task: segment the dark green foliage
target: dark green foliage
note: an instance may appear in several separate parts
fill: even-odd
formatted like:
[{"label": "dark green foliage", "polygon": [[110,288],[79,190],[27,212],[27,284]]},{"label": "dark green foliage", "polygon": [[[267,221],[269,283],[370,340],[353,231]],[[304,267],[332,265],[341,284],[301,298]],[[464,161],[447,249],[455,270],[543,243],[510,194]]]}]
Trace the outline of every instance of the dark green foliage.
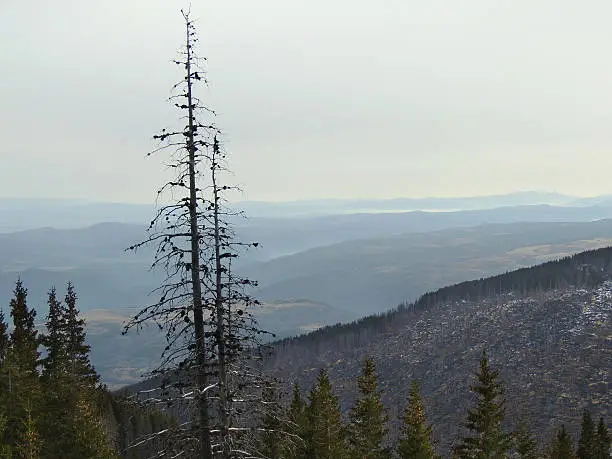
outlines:
[{"label": "dark green foliage", "polygon": [[99,377],[90,362],[89,356],[90,348],[86,343],[85,322],[79,315],[80,313],[76,305],[77,296],[71,283],[68,283],[65,299],[65,308],[64,319],[66,328],[65,333],[68,373],[88,384],[93,386],[99,381]]},{"label": "dark green foliage", "polygon": [[416,381],[413,380],[406,407],[402,418],[403,424],[400,438],[397,445],[397,453],[401,459],[431,459],[435,458],[435,454],[431,439],[432,427],[427,425],[423,403],[421,399],[419,387]]},{"label": "dark green foliage", "polygon": [[7,382],[6,387],[6,392],[1,395],[7,418],[7,422],[5,430],[5,440],[7,444],[15,447],[25,434],[25,428],[24,419],[29,418],[35,423],[38,415],[41,393],[37,368],[39,361],[39,355],[38,348],[40,340],[34,323],[36,312],[27,306],[27,291],[20,280],[18,280],[14,292],[14,297],[10,302],[10,313],[13,323],[13,328],[10,335],[9,344],[3,366],[3,372]]},{"label": "dark green foliage", "polygon": [[341,417],[341,413],[337,396],[333,394],[331,384],[326,371],[322,369],[319,373],[316,383],[309,395],[309,403],[306,409],[307,426],[306,439],[309,458],[326,459],[341,459],[347,457],[345,438],[345,429]]},{"label": "dark green foliage", "polygon": [[596,436],[595,427],[589,411],[585,409],[583,413],[583,417],[581,426],[581,430],[576,457],[579,459],[591,459],[595,457],[596,445]]},{"label": "dark green foliage", "polygon": [[485,351],[483,351],[480,361],[480,370],[476,375],[477,383],[470,386],[471,391],[477,395],[478,399],[475,407],[468,410],[468,417],[466,426],[471,433],[461,439],[455,450],[456,456],[460,458],[494,459],[499,458],[505,458],[511,446],[511,436],[503,431],[502,424],[504,413],[503,386],[498,380],[499,372],[490,368]]},{"label": "dark green foliage", "polygon": [[550,459],[572,459],[575,457],[573,453],[573,443],[571,438],[565,428],[565,425],[562,425],[557,434],[551,446],[550,453]]},{"label": "dark green foliage", "polygon": [[65,372],[65,368],[60,367],[66,362],[65,335],[65,322],[64,313],[61,302],[57,300],[55,288],[52,288],[48,295],[48,313],[46,325],[47,332],[42,338],[42,342],[47,350],[47,356],[41,361],[42,365],[42,375],[44,380],[53,380],[57,378]]},{"label": "dark green foliage", "polygon": [[610,455],[610,436],[606,425],[602,416],[599,421],[596,436],[596,440],[595,459],[609,459]]},{"label": "dark green foliage", "polygon": [[283,447],[283,426],[279,395],[275,388],[271,385],[267,385],[262,392],[262,402],[263,415],[260,421],[261,431],[258,437],[258,451],[261,456],[268,458],[278,458],[282,457]]},{"label": "dark green foliage", "polygon": [[306,459],[308,450],[307,442],[306,442],[308,434],[307,430],[308,424],[306,410],[307,406],[301,395],[299,386],[296,382],[293,387],[292,398],[290,403],[288,412],[287,433],[285,437],[283,450],[285,457],[295,459]]},{"label": "dark green foliage", "polygon": [[5,358],[9,343],[8,326],[5,320],[4,314],[2,310],[0,310],[0,366]]},{"label": "dark green foliage", "polygon": [[378,388],[378,381],[372,357],[367,357],[364,361],[362,372],[357,381],[359,391],[359,395],[349,414],[348,439],[351,457],[361,458],[378,459],[389,457],[389,453],[383,446],[383,441],[387,432],[386,423],[388,418],[381,400],[381,392]]},{"label": "dark green foliage", "polygon": [[539,457],[536,449],[537,444],[528,430],[526,422],[522,419],[514,433],[514,448],[521,459],[536,459]]},{"label": "dark green foliage", "polygon": [[10,335],[9,341],[10,345],[9,353],[12,365],[18,365],[21,373],[26,373],[30,376],[37,376],[36,369],[38,365],[40,355],[38,351],[38,347],[40,342],[34,323],[36,315],[36,311],[28,308],[27,301],[27,291],[23,286],[21,280],[18,280],[14,292],[14,297],[10,302],[10,313],[13,323],[13,329]]}]

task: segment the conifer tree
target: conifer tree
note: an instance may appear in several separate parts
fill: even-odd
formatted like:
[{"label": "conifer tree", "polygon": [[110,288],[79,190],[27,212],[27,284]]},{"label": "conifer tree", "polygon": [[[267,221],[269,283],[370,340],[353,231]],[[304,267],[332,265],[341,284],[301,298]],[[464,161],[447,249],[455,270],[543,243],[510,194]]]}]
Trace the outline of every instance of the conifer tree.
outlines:
[{"label": "conifer tree", "polygon": [[514,433],[514,447],[516,451],[521,459],[536,459],[539,457],[536,450],[537,444],[528,430],[525,420],[521,420]]},{"label": "conifer tree", "polygon": [[40,425],[45,447],[41,452],[41,457],[50,459],[60,457],[67,459],[113,457],[109,444],[107,429],[102,421],[101,402],[98,389],[96,385],[99,378],[89,359],[89,347],[86,343],[85,324],[76,305],[77,297],[73,286],[70,282],[67,286],[64,305],[58,300],[54,288],[49,293],[48,301],[47,332],[43,339],[48,355],[43,361],[42,382],[45,388],[42,404],[43,408]]},{"label": "conifer tree", "polygon": [[306,412],[308,427],[306,437],[309,458],[326,459],[342,459],[347,457],[345,437],[345,428],[342,422],[339,404],[337,396],[333,394],[332,388],[326,369],[321,369],[314,386],[309,394],[309,402]]},{"label": "conifer tree", "polygon": [[259,446],[257,449],[260,455],[267,458],[281,458],[283,449],[283,425],[280,414],[280,403],[279,396],[275,388],[270,384],[263,388],[262,403],[263,411],[262,415],[260,433],[258,441]]},{"label": "conifer tree", "polygon": [[459,443],[455,449],[456,456],[460,458],[496,459],[505,457],[511,446],[511,436],[504,432],[502,425],[504,415],[503,384],[498,380],[499,372],[490,368],[484,349],[480,361],[480,368],[476,375],[477,383],[470,386],[471,391],[477,395],[478,399],[475,407],[468,410],[466,426],[471,433],[461,438]]},{"label": "conifer tree", "polygon": [[74,437],[73,444],[69,449],[75,453],[70,456],[65,456],[66,459],[70,458],[107,459],[114,459],[116,455],[109,442],[108,430],[98,406],[86,397],[82,397],[77,401],[75,415],[73,420],[76,431]]},{"label": "conifer tree", "polygon": [[43,336],[41,340],[47,351],[47,356],[41,360],[43,380],[56,380],[63,372],[67,357],[66,352],[65,322],[64,313],[61,302],[57,299],[55,287],[48,292],[48,313],[46,325],[47,332]]},{"label": "conifer tree", "polygon": [[292,398],[289,406],[288,415],[287,435],[285,436],[283,450],[285,457],[293,459],[307,459],[307,455],[308,447],[306,442],[307,438],[307,427],[306,404],[301,395],[301,390],[297,382],[293,385]]},{"label": "conifer tree", "polygon": [[35,409],[40,406],[39,402],[41,395],[39,383],[39,375],[37,370],[40,354],[38,350],[40,339],[34,323],[36,315],[35,310],[29,308],[27,304],[27,290],[19,279],[14,290],[14,297],[10,302],[10,313],[13,323],[13,327],[9,339],[9,344],[3,367],[7,377],[8,383],[7,391],[4,395],[5,399],[7,422],[5,437],[7,444],[14,446],[22,439],[24,434],[25,422],[29,417],[35,423],[38,414]]},{"label": "conifer tree", "polygon": [[72,377],[86,384],[89,388],[93,388],[99,381],[99,376],[92,365],[89,358],[90,348],[86,343],[85,320],[80,316],[80,312],[77,307],[76,302],[78,298],[72,284],[68,282],[65,298],[65,305],[64,316],[67,364],[67,371]]},{"label": "conifer tree", "polygon": [[572,459],[575,457],[573,453],[573,443],[571,438],[565,428],[565,425],[562,425],[557,434],[552,444],[550,454],[550,459]]},{"label": "conifer tree", "polygon": [[0,366],[1,366],[5,358],[9,343],[8,328],[3,311],[0,308]]},{"label": "conifer tree", "polygon": [[583,412],[583,417],[581,427],[581,431],[578,443],[578,447],[576,455],[577,459],[591,459],[595,457],[596,445],[596,433],[594,424],[589,411],[586,408]]},{"label": "conifer tree", "polygon": [[372,357],[365,357],[362,372],[357,381],[359,391],[359,395],[349,414],[349,423],[347,431],[347,436],[351,457],[374,459],[380,459],[388,457],[390,453],[381,445],[387,432],[386,423],[388,418],[381,400],[382,391],[378,389],[378,381]]},{"label": "conifer tree", "polygon": [[432,459],[436,457],[431,439],[432,427],[427,425],[426,420],[423,403],[421,399],[419,387],[417,381],[413,380],[406,407],[402,418],[403,424],[400,438],[397,445],[397,453],[401,459]]},{"label": "conifer tree", "polygon": [[606,425],[604,421],[603,417],[600,417],[597,430],[596,437],[596,446],[595,455],[596,459],[609,459],[610,455],[610,436]]},{"label": "conifer tree", "polygon": [[29,407],[26,411],[26,416],[23,423],[22,435],[16,449],[19,459],[39,459],[42,447],[41,439],[40,439],[35,421],[32,416],[31,410]]},{"label": "conifer tree", "polygon": [[5,441],[4,436],[6,428],[7,423],[7,419],[4,414],[0,413],[0,459],[13,459],[12,449],[10,445]]}]

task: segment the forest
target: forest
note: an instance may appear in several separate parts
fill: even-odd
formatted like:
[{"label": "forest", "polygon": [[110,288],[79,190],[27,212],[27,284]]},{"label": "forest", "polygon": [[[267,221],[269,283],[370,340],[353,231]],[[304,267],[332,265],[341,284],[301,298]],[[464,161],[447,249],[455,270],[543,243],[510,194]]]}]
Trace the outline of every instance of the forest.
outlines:
[{"label": "forest", "polygon": [[[80,316],[74,287],[68,283],[63,301],[52,288],[48,296],[48,315],[42,333],[35,326],[36,310],[27,305],[27,290],[19,280],[10,301],[11,331],[4,317],[0,319],[0,458],[120,458],[173,457],[164,455],[175,446],[172,439],[162,433],[177,426],[179,416],[176,410],[141,405],[128,397],[110,393],[101,383],[89,358],[85,322]],[[505,406],[513,401],[504,399],[504,383],[483,352],[471,386],[473,404],[467,411],[461,435],[455,440],[453,449],[441,455],[431,437],[432,427],[427,420],[428,407],[421,396],[418,382],[413,379],[403,411],[399,438],[391,443],[387,425],[389,417],[382,402],[375,361],[369,357],[364,358],[361,374],[355,379],[359,394],[347,414],[343,414],[325,369],[319,370],[315,383],[305,397],[297,383],[289,397],[279,392],[278,385],[268,384],[262,395],[264,409],[246,414],[248,429],[235,439],[252,448],[248,457],[297,459],[318,458],[425,459],[441,457],[467,458],[504,457],[567,459],[603,459],[609,457],[610,436],[605,419],[592,419],[589,410],[585,408],[577,442],[572,438],[565,425],[558,426],[556,433],[546,444],[537,444],[525,420],[510,431],[504,421]]]}]

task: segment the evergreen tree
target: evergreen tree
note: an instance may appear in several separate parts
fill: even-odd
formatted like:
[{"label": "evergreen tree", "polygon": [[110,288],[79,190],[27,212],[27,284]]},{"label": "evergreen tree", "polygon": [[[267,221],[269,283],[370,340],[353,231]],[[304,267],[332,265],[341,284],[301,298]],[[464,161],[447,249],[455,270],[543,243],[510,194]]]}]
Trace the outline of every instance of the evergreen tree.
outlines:
[{"label": "evergreen tree", "polygon": [[261,433],[259,436],[259,445],[258,450],[261,455],[267,458],[280,458],[283,448],[282,423],[280,415],[280,406],[278,394],[272,385],[267,385],[263,390],[262,398],[264,411],[260,424],[261,426]]},{"label": "evergreen tree", "polygon": [[38,434],[36,423],[31,414],[31,409],[27,409],[26,417],[23,421],[23,430],[22,437],[16,448],[16,450],[20,459],[39,459],[42,445],[41,440]]},{"label": "evergreen tree", "polygon": [[514,433],[514,447],[516,451],[521,459],[536,459],[539,457],[536,449],[537,444],[528,430],[526,422],[522,419]]},{"label": "evergreen tree", "polygon": [[357,381],[360,394],[349,414],[348,439],[351,457],[373,459],[380,459],[388,457],[390,453],[381,445],[387,432],[386,423],[388,418],[381,400],[381,392],[378,388],[378,382],[374,362],[371,357],[367,357],[364,361],[362,372]]},{"label": "evergreen tree", "polygon": [[306,438],[309,458],[326,459],[341,459],[347,457],[345,438],[345,429],[341,419],[341,414],[337,395],[333,394],[331,384],[327,373],[323,368],[319,373],[317,380],[309,395],[309,402],[306,412],[308,427]]},{"label": "evergreen tree", "polygon": [[459,445],[455,449],[456,456],[460,458],[492,459],[505,458],[511,446],[512,437],[503,431],[502,424],[504,417],[504,411],[503,388],[502,383],[498,380],[499,372],[490,368],[484,349],[480,361],[480,370],[476,375],[477,383],[470,386],[471,391],[477,395],[478,399],[475,407],[468,410],[466,426],[471,433],[460,439]]},{"label": "evergreen tree", "polygon": [[579,459],[592,459],[595,457],[596,445],[596,436],[595,427],[589,411],[585,409],[583,413],[583,417],[581,426],[581,430],[576,457]]},{"label": "evergreen tree", "polygon": [[8,326],[6,322],[4,314],[2,310],[0,310],[0,366],[3,362],[9,345]]},{"label": "evergreen tree", "polygon": [[575,457],[573,453],[573,444],[572,440],[570,436],[567,432],[564,425],[562,425],[556,436],[551,447],[550,455],[550,459],[572,459]]},{"label": "evergreen tree", "polygon": [[38,414],[36,409],[40,406],[39,402],[41,395],[37,368],[40,356],[38,349],[40,339],[34,323],[36,315],[34,309],[30,310],[27,304],[27,291],[20,280],[18,280],[14,291],[14,297],[10,302],[10,313],[13,323],[13,328],[10,335],[8,348],[3,366],[7,382],[7,390],[3,397],[6,408],[7,424],[5,434],[6,444],[14,446],[23,438],[26,419],[30,419],[35,422]]},{"label": "evergreen tree", "polygon": [[43,369],[42,382],[45,387],[43,403],[43,413],[40,424],[45,447],[41,453],[41,457],[50,459],[60,457],[67,459],[112,457],[112,452],[109,446],[107,429],[102,419],[100,394],[96,384],[99,378],[89,360],[89,346],[85,344],[86,337],[83,319],[79,317],[76,301],[77,297],[72,284],[68,283],[65,298],[65,306],[58,302],[54,288],[49,292],[48,303],[47,332],[43,340],[47,350],[47,356],[43,361]]},{"label": "evergreen tree", "polygon": [[610,436],[606,425],[605,425],[603,417],[600,417],[597,430],[596,436],[596,440],[595,459],[609,459],[610,455]]},{"label": "evergreen tree", "polygon": [[68,283],[65,298],[65,309],[64,314],[65,332],[68,373],[93,388],[99,382],[99,377],[91,363],[89,358],[90,346],[86,344],[85,321],[80,316],[80,312],[76,305],[77,296],[71,283]]},{"label": "evergreen tree", "polygon": [[4,436],[5,431],[7,423],[7,417],[0,412],[0,459],[13,459],[12,449],[10,445],[5,441]]},{"label": "evergreen tree", "polygon": [[432,459],[436,457],[431,439],[432,427],[427,425],[426,420],[423,403],[421,399],[419,387],[417,381],[413,380],[406,407],[402,418],[403,424],[400,438],[397,445],[397,453],[401,459]]},{"label": "evergreen tree", "polygon": [[96,403],[92,403],[90,398],[81,397],[78,401],[76,405],[75,415],[73,421],[75,428],[75,434],[73,438],[73,444],[70,448],[73,454],[63,456],[67,459],[71,458],[76,459],[80,458],[97,459],[112,459],[117,457],[109,442],[108,428],[100,411]]},{"label": "evergreen tree", "polygon": [[293,459],[307,459],[308,446],[307,445],[307,427],[306,404],[302,397],[299,385],[296,382],[293,387],[292,398],[289,407],[287,432],[288,434],[285,438],[283,450],[285,457]]},{"label": "evergreen tree", "polygon": [[48,294],[48,313],[46,325],[47,331],[43,336],[41,340],[47,351],[47,356],[42,359],[42,375],[44,380],[54,380],[58,378],[61,373],[65,371],[65,366],[67,358],[66,351],[65,321],[63,308],[61,303],[57,298],[55,288],[52,288]]}]

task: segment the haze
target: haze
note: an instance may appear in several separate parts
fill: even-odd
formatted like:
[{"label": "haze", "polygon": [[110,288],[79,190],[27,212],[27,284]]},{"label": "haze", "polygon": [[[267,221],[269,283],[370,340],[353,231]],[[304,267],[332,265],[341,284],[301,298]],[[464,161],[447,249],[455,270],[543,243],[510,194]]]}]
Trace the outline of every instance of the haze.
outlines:
[{"label": "haze", "polygon": [[[362,2],[358,1],[213,0],[193,2],[192,13],[198,20],[202,54],[208,57],[210,86],[202,93],[219,113],[236,180],[246,191],[241,199],[274,201],[316,198],[454,196],[494,194],[527,189],[544,189],[581,196],[612,193],[609,171],[612,167],[612,63],[609,58],[611,3],[606,1],[478,0],[459,2],[451,0]],[[21,0],[0,6],[1,71],[0,76],[0,197],[53,197],[150,203],[166,172],[158,160],[145,160],[144,155],[154,146],[151,136],[176,118],[165,99],[180,75],[170,61],[181,44],[184,30],[179,10],[186,2],[159,0],[110,0],[103,2]]]}]

